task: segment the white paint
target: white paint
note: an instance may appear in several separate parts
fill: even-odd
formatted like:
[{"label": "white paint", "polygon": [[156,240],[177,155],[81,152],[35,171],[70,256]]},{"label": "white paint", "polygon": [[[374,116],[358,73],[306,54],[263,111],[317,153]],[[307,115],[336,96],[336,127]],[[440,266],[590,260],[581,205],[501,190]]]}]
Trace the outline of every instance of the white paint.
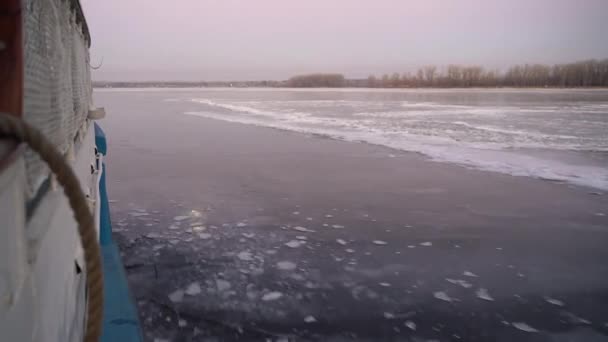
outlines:
[{"label": "white paint", "polygon": [[264,295],[263,295],[261,299],[264,301],[273,301],[281,298],[284,295],[280,292],[275,291],[267,293]]},{"label": "white paint", "polygon": [[514,322],[510,324],[517,329],[521,330],[522,331],[531,333],[535,333],[539,332],[538,330],[523,322]]},{"label": "white paint", "polygon": [[481,299],[488,301],[494,301],[494,298],[490,296],[490,295],[487,289],[483,288],[479,288],[476,292],[476,296]]},{"label": "white paint", "polygon": [[199,283],[197,282],[193,282],[186,288],[185,293],[186,294],[192,296],[197,295],[201,293],[201,288]]}]

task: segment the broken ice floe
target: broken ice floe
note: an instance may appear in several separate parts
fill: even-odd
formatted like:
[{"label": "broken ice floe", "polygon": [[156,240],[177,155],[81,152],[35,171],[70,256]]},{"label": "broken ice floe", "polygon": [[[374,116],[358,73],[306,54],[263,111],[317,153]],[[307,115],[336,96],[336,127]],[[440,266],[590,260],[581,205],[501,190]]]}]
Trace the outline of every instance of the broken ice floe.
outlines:
[{"label": "broken ice floe", "polygon": [[312,323],[317,322],[316,318],[313,316],[309,315],[304,318],[304,322],[307,323]]},{"label": "broken ice floe", "polygon": [[185,216],[181,215],[183,216],[175,216],[173,219],[176,221],[181,221],[185,220],[189,218],[189,216]]},{"label": "broken ice floe", "polygon": [[345,240],[341,239],[337,239],[336,242],[341,245],[346,245],[347,243]]},{"label": "broken ice floe", "polygon": [[478,277],[477,275],[472,272],[468,271],[464,271],[463,274],[464,276],[473,277]]},{"label": "broken ice floe", "polygon": [[535,333],[539,331],[538,330],[523,322],[514,322],[510,324],[517,329],[518,329],[525,332]]},{"label": "broken ice floe", "polygon": [[490,296],[490,295],[487,289],[483,288],[479,288],[476,292],[476,296],[481,299],[489,301],[494,301],[494,298]]},{"label": "broken ice floe", "polygon": [[247,223],[243,222],[238,222],[236,225],[236,227],[240,227],[239,228],[247,226]]},{"label": "broken ice floe", "polygon": [[256,235],[253,233],[242,233],[242,237],[243,236],[247,238],[252,238]]},{"label": "broken ice floe", "polygon": [[200,233],[198,234],[199,238],[204,239],[208,239],[212,237],[212,235],[208,233]]},{"label": "broken ice floe", "polygon": [[243,261],[251,261],[253,260],[253,256],[252,253],[245,251],[241,251],[243,252],[239,252],[237,255],[238,258]]},{"label": "broken ice floe", "polygon": [[337,229],[342,229],[346,227],[343,225],[335,224],[331,226],[332,228]]},{"label": "broken ice floe", "polygon": [[222,292],[227,290],[231,288],[231,283],[225,280],[221,279],[216,279],[216,287],[219,292]]},{"label": "broken ice floe", "polygon": [[387,242],[380,240],[375,240],[371,242],[374,244],[379,245],[387,245]]},{"label": "broken ice floe", "polygon": [[276,265],[279,270],[290,271],[296,269],[297,265],[294,263],[290,261],[281,261],[276,263]]},{"label": "broken ice floe", "polygon": [[344,250],[348,253],[353,253],[356,251],[352,249],[346,249]]},{"label": "broken ice floe", "polygon": [[305,236],[296,236],[296,239],[301,240],[307,240],[307,237]]},{"label": "broken ice floe", "polygon": [[184,295],[184,291],[180,289],[178,290],[177,290],[168,295],[170,301],[175,303],[180,302],[183,300]]},{"label": "broken ice floe", "polygon": [[409,320],[405,322],[404,321],[404,325],[410,329],[414,331],[416,330],[416,325],[413,321]]},{"label": "broken ice floe", "polygon": [[548,297],[545,297],[545,301],[551,304],[558,306],[564,306],[564,302],[563,302],[560,300]]},{"label": "broken ice floe", "polygon": [[197,282],[193,282],[186,288],[185,293],[192,296],[197,295],[201,293],[201,288],[199,283]]},{"label": "broken ice floe", "polygon": [[301,226],[297,226],[293,228],[294,230],[304,232],[315,232],[315,231]]},{"label": "broken ice floe", "polygon": [[420,246],[432,246],[432,242],[422,242],[421,244],[420,242]]},{"label": "broken ice floe", "polygon": [[292,248],[297,248],[305,244],[305,241],[294,240],[288,241],[290,242],[285,243],[285,246]]},{"label": "broken ice floe", "polygon": [[471,288],[472,286],[472,284],[464,280],[458,279],[454,279],[446,278],[446,281],[453,284],[458,285],[464,288]]},{"label": "broken ice floe", "polygon": [[386,282],[382,282],[378,283],[380,286],[385,287],[390,287],[391,285],[390,283]]},{"label": "broken ice floe", "polygon": [[434,292],[433,296],[437,299],[442,300],[447,302],[451,302],[455,300],[452,298],[446,293],[442,291],[437,291],[439,292]]},{"label": "broken ice floe", "polygon": [[271,301],[279,299],[284,295],[281,292],[273,291],[274,292],[270,292],[263,295],[261,299],[264,301]]}]

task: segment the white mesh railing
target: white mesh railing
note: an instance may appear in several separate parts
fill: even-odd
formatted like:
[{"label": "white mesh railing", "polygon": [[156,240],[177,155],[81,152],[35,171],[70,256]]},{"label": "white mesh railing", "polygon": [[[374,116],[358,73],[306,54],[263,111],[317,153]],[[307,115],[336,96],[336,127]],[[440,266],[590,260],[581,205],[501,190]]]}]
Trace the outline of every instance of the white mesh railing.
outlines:
[{"label": "white mesh railing", "polygon": [[[24,111],[23,116],[26,121],[42,131],[63,153],[67,152],[73,144],[78,131],[85,124],[91,100],[91,92],[88,32],[77,0],[23,0],[24,35]],[[33,196],[49,174],[47,167],[33,152],[26,151],[26,165],[29,197]]]}]

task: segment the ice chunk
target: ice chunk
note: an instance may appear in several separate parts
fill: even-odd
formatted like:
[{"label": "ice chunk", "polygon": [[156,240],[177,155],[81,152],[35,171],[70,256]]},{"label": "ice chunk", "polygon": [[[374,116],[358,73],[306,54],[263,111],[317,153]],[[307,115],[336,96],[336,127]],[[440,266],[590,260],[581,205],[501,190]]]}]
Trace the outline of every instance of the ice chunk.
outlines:
[{"label": "ice chunk", "polygon": [[330,214],[328,214],[324,216],[327,218],[331,218],[334,216]]},{"label": "ice chunk", "polygon": [[476,296],[481,299],[489,301],[494,301],[494,298],[491,297],[487,289],[483,288],[479,288],[476,292]]},{"label": "ice chunk", "polygon": [[307,228],[301,226],[297,226],[293,228],[294,230],[304,232],[316,232],[313,230],[311,230]]},{"label": "ice chunk", "polygon": [[152,232],[152,233],[147,234],[146,237],[153,239],[156,239],[161,238],[161,235],[157,233]]},{"label": "ice chunk", "polygon": [[374,239],[373,244],[380,245],[387,245],[387,242],[380,240],[375,240]]},{"label": "ice chunk", "polygon": [[291,214],[295,215],[299,215],[301,213],[297,211],[295,211]]},{"label": "ice chunk", "polygon": [[221,292],[225,291],[231,288],[231,283],[225,280],[221,279],[216,279],[216,286],[218,291]]},{"label": "ice chunk", "polygon": [[178,326],[181,327],[186,327],[187,325],[187,321],[183,319],[179,319],[178,322]]},{"label": "ice chunk", "polygon": [[383,287],[390,287],[391,285],[390,283],[386,282],[380,282],[379,285]]},{"label": "ice chunk", "polygon": [[305,242],[296,240],[292,240],[286,243],[285,242],[285,246],[292,248],[297,248],[305,244]]},{"label": "ice chunk", "polygon": [[464,280],[446,278],[446,282],[447,281],[450,283],[461,286],[464,288],[471,288],[472,286],[472,284]]},{"label": "ice chunk", "polygon": [[344,250],[348,253],[353,253],[356,251],[352,249],[346,249]]},{"label": "ice chunk", "polygon": [[197,282],[193,282],[186,288],[185,293],[192,296],[197,295],[201,293],[201,288],[199,283]]},{"label": "ice chunk", "polygon": [[284,295],[280,292],[274,291],[267,293],[262,296],[262,300],[265,301],[273,301],[281,298]]},{"label": "ice chunk", "polygon": [[314,219],[311,217],[307,217],[306,220],[311,221]]},{"label": "ice chunk", "polygon": [[414,331],[416,330],[416,325],[413,321],[409,320],[405,322],[404,321],[404,325],[410,329]]},{"label": "ice chunk", "polygon": [[421,244],[420,242],[420,246],[432,246],[432,242],[422,242]]},{"label": "ice chunk", "polygon": [[332,228],[337,229],[342,229],[346,227],[343,225],[335,224],[331,226]]},{"label": "ice chunk", "polygon": [[388,312],[384,312],[383,315],[384,318],[389,319],[394,319],[395,317],[396,316],[392,313]]},{"label": "ice chunk", "polygon": [[256,235],[253,233],[243,233],[242,235],[247,238],[252,238]]},{"label": "ice chunk", "polygon": [[183,300],[184,295],[184,291],[180,289],[179,289],[168,295],[168,296],[171,301],[175,303],[180,302]]},{"label": "ice chunk", "polygon": [[345,240],[341,239],[337,239],[336,242],[341,245],[346,245],[347,243]]},{"label": "ice chunk", "polygon": [[171,239],[173,240],[169,240],[169,244],[170,243],[174,245],[179,243],[181,241],[177,239]]},{"label": "ice chunk", "polygon": [[243,261],[252,261],[253,259],[252,253],[251,253],[247,251],[241,251],[243,252],[239,252],[237,255],[238,258]]},{"label": "ice chunk", "polygon": [[557,299],[546,297],[545,296],[545,300],[549,303],[558,306],[564,306],[564,302],[561,301]]},{"label": "ice chunk", "polygon": [[514,322],[510,324],[517,329],[527,332],[534,333],[538,332],[538,330],[523,322]]},{"label": "ice chunk", "polygon": [[296,269],[297,265],[294,263],[290,261],[281,261],[276,264],[278,269],[282,270],[289,271]]},{"label": "ice chunk", "polygon": [[204,239],[208,239],[212,237],[212,235],[208,233],[200,233],[198,234],[199,238]]},{"label": "ice chunk", "polygon": [[296,236],[296,239],[301,240],[307,240],[307,237],[305,236]]},{"label": "ice chunk", "polygon": [[247,223],[243,222],[238,222],[236,225],[236,227],[240,227],[239,228],[247,226]]},{"label": "ice chunk", "polygon": [[317,322],[316,318],[313,316],[309,315],[304,318],[304,322],[307,323],[312,323]]},{"label": "ice chunk", "polygon": [[468,271],[464,271],[463,274],[464,276],[473,277],[478,277],[478,275],[477,275],[472,272]]},{"label": "ice chunk", "polygon": [[434,292],[433,296],[437,299],[449,302],[451,302],[455,299],[452,298],[446,293],[442,291],[437,291],[439,292]]},{"label": "ice chunk", "polygon": [[173,219],[176,221],[180,221],[185,220],[189,218],[189,216],[175,216]]}]

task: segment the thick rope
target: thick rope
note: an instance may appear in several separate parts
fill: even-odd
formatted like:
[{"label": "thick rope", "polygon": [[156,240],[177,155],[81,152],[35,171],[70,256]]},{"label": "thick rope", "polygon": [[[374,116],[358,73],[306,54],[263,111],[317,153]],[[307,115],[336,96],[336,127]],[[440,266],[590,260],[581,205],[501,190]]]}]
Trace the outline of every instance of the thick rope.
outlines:
[{"label": "thick rope", "polygon": [[100,250],[94,220],[89,208],[88,202],[81,189],[79,181],[71,168],[66,162],[63,155],[55,148],[51,142],[44,137],[40,131],[21,120],[0,112],[0,137],[9,137],[28,144],[30,148],[39,154],[42,159],[49,165],[50,170],[54,173],[59,184],[61,184],[68,199],[78,225],[78,231],[84,254],[86,270],[86,284],[88,300],[85,335],[84,342],[98,342],[101,334],[103,310],[103,279]]}]

